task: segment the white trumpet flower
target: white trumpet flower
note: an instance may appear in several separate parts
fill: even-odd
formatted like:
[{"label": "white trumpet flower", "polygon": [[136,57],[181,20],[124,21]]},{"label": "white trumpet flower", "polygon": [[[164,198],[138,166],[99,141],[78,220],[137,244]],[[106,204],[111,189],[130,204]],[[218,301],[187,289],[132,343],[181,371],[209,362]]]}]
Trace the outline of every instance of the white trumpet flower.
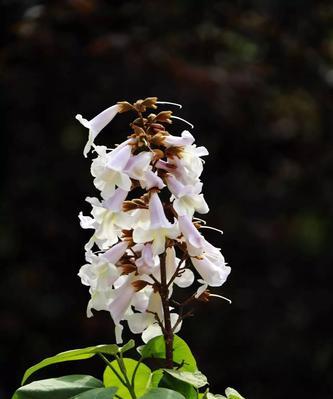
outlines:
[{"label": "white trumpet flower", "polygon": [[107,124],[109,124],[118,112],[119,112],[120,108],[118,104],[116,104],[106,109],[89,121],[87,119],[83,118],[81,114],[76,114],[76,119],[85,127],[89,129],[89,133],[88,140],[85,146],[83,153],[86,158],[92,146],[95,139],[101,130],[105,128]]},{"label": "white trumpet flower", "polygon": [[167,237],[174,239],[179,235],[179,231],[177,223],[175,221],[172,225],[167,219],[164,212],[163,206],[158,195],[155,191],[151,196],[149,204],[150,221],[150,225],[148,229],[145,229],[141,227],[134,228],[133,237],[134,242],[139,243],[143,243],[152,242],[153,255],[159,255],[165,251],[165,242]]},{"label": "white trumpet flower", "polygon": [[[129,327],[132,332],[137,334],[141,333],[143,341],[146,343],[151,339],[157,336],[162,335],[162,330],[156,319],[156,315],[162,323],[164,319],[162,305],[160,295],[157,293],[151,293],[149,304],[147,308],[147,312],[143,313],[134,313],[128,316],[127,320]],[[170,315],[171,322],[171,326],[174,327],[177,322],[179,318],[177,313],[172,312]],[[181,328],[181,324],[180,322],[174,332],[177,333]]]},{"label": "white trumpet flower", "polygon": [[[166,249],[166,266],[167,280],[168,284],[171,279],[176,271],[180,261],[176,256],[175,248],[171,247]],[[192,285],[194,281],[194,274],[189,268],[185,268],[183,263],[182,266],[178,273],[177,277],[175,277],[174,282],[178,287],[184,288],[188,287]]]},{"label": "white trumpet flower", "polygon": [[143,189],[149,190],[152,188],[157,188],[161,190],[161,189],[165,187],[165,185],[162,180],[157,174],[153,172],[151,168],[147,170],[146,169],[144,176],[140,181],[140,184]]},{"label": "white trumpet flower", "polygon": [[131,187],[131,179],[124,171],[124,169],[131,156],[131,146],[128,144],[118,147],[111,152],[106,152],[106,147],[102,146],[95,147],[98,155],[92,162],[91,171],[92,175],[95,177],[94,182],[96,188],[100,190],[103,198],[107,199],[114,193],[116,185],[126,191],[130,191]]},{"label": "white trumpet flower", "polygon": [[97,310],[108,310],[107,305],[111,299],[113,293],[112,286],[120,276],[120,271],[115,265],[125,252],[128,245],[126,242],[120,242],[108,251],[107,252],[96,255],[90,251],[87,251],[86,258],[89,263],[82,266],[78,274],[81,279],[82,284],[89,286],[91,297],[87,307],[87,313],[88,317],[93,316],[91,309],[93,308]]},{"label": "white trumpet flower", "polygon": [[125,313],[128,309],[131,303],[133,296],[136,291],[134,285],[131,283],[135,281],[135,275],[134,274],[127,276],[126,281],[118,288],[114,290],[114,299],[108,304],[108,309],[116,325],[123,319]]},{"label": "white trumpet flower", "polygon": [[141,253],[141,257],[140,257],[135,261],[138,271],[139,274],[144,274],[149,275],[153,273],[154,269],[158,267],[159,265],[159,258],[158,256],[154,256],[153,251],[152,244],[148,243],[146,243],[143,247]]},{"label": "white trumpet flower", "polygon": [[200,194],[202,187],[202,183],[198,182],[193,185],[185,185],[179,181],[171,174],[169,174],[166,179],[167,181],[168,187],[175,198],[173,202],[173,207],[179,216],[186,215],[192,217],[195,211],[204,214],[209,212],[208,206],[202,194]]},{"label": "white trumpet flower", "polygon": [[202,254],[203,250],[203,246],[206,241],[193,224],[190,218],[186,214],[178,217],[179,228],[184,237],[185,242],[186,242],[189,255],[193,256],[197,256]]},{"label": "white trumpet flower", "polygon": [[182,132],[181,137],[177,136],[169,135],[164,138],[164,142],[166,146],[166,147],[177,146],[186,146],[191,145],[193,144],[195,140],[193,136],[189,131],[186,130]]},{"label": "white trumpet flower", "polygon": [[116,212],[108,209],[96,198],[91,198],[89,197],[85,199],[92,205],[92,212],[91,210],[92,217],[84,216],[81,211],[79,215],[82,228],[96,230],[86,246],[86,249],[92,248],[95,243],[100,249],[105,250],[117,242],[121,234],[122,229],[130,228],[131,222],[131,216],[123,211]]},{"label": "white trumpet flower", "polygon": [[[184,147],[180,158],[176,157],[168,158],[168,163],[176,168],[173,173],[177,178],[181,182],[186,185],[190,184],[196,184],[203,171],[203,161],[200,157],[208,155],[208,150],[204,147],[198,147],[193,144],[191,145],[187,145]],[[172,168],[168,170],[172,173]]]},{"label": "white trumpet flower", "polygon": [[207,253],[201,257],[192,257],[191,260],[194,266],[205,282],[210,286],[216,287],[222,285],[226,280],[229,274],[230,274],[231,268],[225,264],[224,258],[221,253],[220,256],[217,256]]},{"label": "white trumpet flower", "polygon": [[150,152],[142,152],[137,155],[130,157],[126,165],[125,169],[125,173],[126,173],[132,178],[138,180],[143,180],[145,176],[145,172],[149,169],[150,163],[152,159],[152,153]]},{"label": "white trumpet flower", "polygon": [[[120,323],[120,321],[124,319],[127,313],[131,314],[132,312],[130,308],[132,304],[136,308],[142,312],[146,310],[149,303],[149,299],[150,295],[153,291],[149,288],[146,291],[146,295],[148,292],[148,296],[140,294],[140,288],[137,288],[136,283],[142,281],[141,277],[136,275],[134,272],[126,276],[122,276],[116,281],[114,293],[112,300],[108,304],[108,309],[116,325]],[[118,281],[120,281],[120,285],[118,286]]]}]

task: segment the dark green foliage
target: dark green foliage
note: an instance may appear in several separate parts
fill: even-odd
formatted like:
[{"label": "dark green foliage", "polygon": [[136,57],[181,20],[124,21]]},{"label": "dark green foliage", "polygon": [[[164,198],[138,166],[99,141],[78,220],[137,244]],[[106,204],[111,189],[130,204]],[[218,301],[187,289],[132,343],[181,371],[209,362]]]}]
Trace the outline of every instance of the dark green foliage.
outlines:
[{"label": "dark green foliage", "polygon": [[[94,392],[95,388],[99,388],[103,387],[103,383],[93,377],[84,375],[71,375],[62,377],[35,381],[18,389],[12,399],[76,399],[87,398],[87,396],[80,395],[91,390]],[[104,399],[103,397],[93,396],[90,399]],[[109,394],[114,393],[113,389]]]}]

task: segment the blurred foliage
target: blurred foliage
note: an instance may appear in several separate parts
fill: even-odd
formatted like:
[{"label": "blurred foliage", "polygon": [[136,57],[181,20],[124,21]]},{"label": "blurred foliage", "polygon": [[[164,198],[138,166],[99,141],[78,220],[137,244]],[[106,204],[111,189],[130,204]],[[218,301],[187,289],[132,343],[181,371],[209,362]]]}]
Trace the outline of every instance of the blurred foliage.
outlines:
[{"label": "blurred foliage", "polygon": [[[210,378],[213,392],[221,392],[224,386],[235,386],[249,398],[281,398],[286,391],[290,397],[330,396],[333,392],[331,371],[333,361],[331,313],[333,190],[332,186],[333,44],[333,5],[331,1],[238,0],[118,1],[95,0],[25,1],[2,0],[1,4],[0,81],[1,130],[0,143],[1,180],[0,195],[0,254],[2,270],[0,285],[0,365],[1,369],[0,396],[7,397],[18,385],[24,369],[44,357],[70,348],[113,341],[113,325],[108,315],[99,312],[93,319],[85,319],[85,308],[88,296],[75,274],[84,260],[83,245],[88,235],[79,228],[77,216],[80,209],[89,210],[83,199],[95,193],[89,173],[89,162],[81,156],[87,132],[73,119],[76,112],[91,117],[116,101],[153,96],[182,103],[184,107],[179,114],[195,123],[197,142],[208,147],[211,154],[206,163],[204,192],[213,212],[206,217],[209,223],[223,228],[225,235],[221,238],[210,233],[206,236],[221,247],[232,268],[232,273],[222,292],[233,299],[233,306],[216,301],[198,308],[196,317],[186,322],[182,332],[197,356],[200,369]],[[101,134],[110,143],[120,142],[126,134],[126,116],[120,116]],[[216,367],[218,354],[224,358],[224,369]],[[89,372],[89,363],[74,373]],[[174,124],[174,132],[180,132],[182,125]],[[72,367],[58,373],[73,372]]]}]

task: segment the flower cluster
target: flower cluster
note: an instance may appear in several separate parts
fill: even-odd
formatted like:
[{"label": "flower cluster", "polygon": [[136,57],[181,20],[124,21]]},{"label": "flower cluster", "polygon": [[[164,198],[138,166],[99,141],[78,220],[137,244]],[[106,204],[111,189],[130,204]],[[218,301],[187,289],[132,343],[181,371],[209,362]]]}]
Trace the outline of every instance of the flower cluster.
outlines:
[{"label": "flower cluster", "polygon": [[[132,103],[121,102],[107,109],[88,122],[80,114],[76,117],[89,131],[89,138],[84,151],[85,157],[93,147],[96,157],[92,160],[91,170],[95,186],[100,192],[100,198],[86,198],[92,207],[91,216],[79,215],[82,228],[94,231],[85,247],[87,263],[80,268],[79,275],[83,284],[89,286],[90,298],[87,310],[88,317],[92,316],[92,309],[109,311],[115,324],[117,340],[121,341],[122,322],[126,320],[132,333],[141,333],[145,343],[154,336],[161,335],[169,323],[174,334],[180,329],[183,318],[183,313],[171,305],[170,299],[175,285],[182,288],[189,287],[196,280],[201,284],[190,300],[209,298],[208,286],[213,287],[222,286],[230,271],[219,249],[210,244],[200,232],[206,226],[204,221],[193,216],[196,212],[205,215],[209,210],[202,193],[202,183],[200,179],[203,169],[202,157],[208,155],[206,148],[196,146],[192,134],[186,130],[179,136],[172,135],[166,129],[175,117],[170,110],[144,116],[149,108],[156,109],[158,105],[168,105],[152,97]],[[95,145],[94,140],[101,130],[119,113],[134,111],[137,117],[131,125],[132,131],[125,141],[112,150],[104,146]]]}]

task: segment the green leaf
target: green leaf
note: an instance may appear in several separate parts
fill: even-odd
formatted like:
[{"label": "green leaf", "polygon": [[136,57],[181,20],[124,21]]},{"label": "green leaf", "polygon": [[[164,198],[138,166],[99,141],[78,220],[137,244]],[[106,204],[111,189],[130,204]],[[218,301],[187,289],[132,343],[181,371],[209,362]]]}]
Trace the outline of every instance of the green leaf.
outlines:
[{"label": "green leaf", "polygon": [[160,369],[156,370],[152,373],[151,382],[150,386],[153,388],[158,387],[158,385],[160,381],[163,377],[164,373],[164,369]]},{"label": "green leaf", "polygon": [[227,397],[227,399],[246,399],[238,393],[235,389],[228,387],[225,391],[225,393]]},{"label": "green leaf", "polygon": [[175,391],[169,389],[163,388],[153,388],[143,396],[139,398],[142,399],[185,399],[185,397],[179,393]]},{"label": "green leaf", "polygon": [[225,391],[226,397],[222,395],[217,394],[213,394],[207,391],[201,396],[201,394],[199,394],[199,398],[202,399],[246,399],[238,393],[235,389],[228,387]]},{"label": "green leaf", "polygon": [[208,384],[208,382],[206,376],[204,375],[199,371],[192,372],[177,370],[165,369],[164,371],[167,373],[180,380],[188,383],[196,388],[200,388]]},{"label": "green leaf", "polygon": [[[151,371],[144,363],[140,363],[137,369],[135,377],[134,386],[134,390],[137,397],[139,397],[145,393],[149,389],[150,385],[151,377]],[[122,383],[117,376],[111,369],[110,367],[106,367],[104,372],[103,379],[105,387],[118,387],[117,395],[118,395],[124,399],[132,399],[126,387]],[[123,361],[126,368],[128,380],[131,381],[135,369],[136,369],[138,362],[135,360],[128,358],[123,358]],[[112,367],[122,376],[118,362],[115,360],[111,362]]]},{"label": "green leaf", "polygon": [[[173,350],[173,358],[174,362],[181,366],[180,369],[193,372],[197,370],[197,367],[195,359],[191,351],[185,341],[179,337],[175,335],[174,337]],[[163,336],[159,336],[150,340],[142,349],[141,354],[144,359],[151,358],[165,358],[165,345]]]},{"label": "green leaf", "polygon": [[99,380],[91,376],[85,375],[71,375],[62,377],[35,381],[18,389],[14,395],[14,399],[69,399],[76,395],[95,388],[99,388],[103,387],[103,383]]},{"label": "green leaf", "polygon": [[141,357],[142,353],[143,349],[144,349],[145,345],[139,345],[141,346],[137,346],[136,349],[137,351],[140,355]]},{"label": "green leaf", "polygon": [[165,372],[163,377],[159,383],[159,387],[161,387],[171,389],[176,391],[181,394],[187,399],[198,399],[198,393],[197,391],[193,386],[188,383],[178,379],[167,373],[166,374]]},{"label": "green leaf", "polygon": [[209,392],[209,391],[208,387],[204,393],[199,393],[199,399],[228,399],[225,396],[217,394],[215,395]]},{"label": "green leaf", "polygon": [[119,348],[116,344],[92,346],[85,348],[66,351],[45,359],[26,370],[22,380],[21,385],[23,385],[30,376],[38,370],[50,365],[63,362],[81,360],[90,358],[94,356],[99,353],[114,355],[125,348],[130,344],[132,345],[132,340],[123,347],[124,348]]},{"label": "green leaf", "polygon": [[87,392],[82,393],[71,398],[69,399],[112,399],[117,391],[117,387],[112,387],[108,388],[98,388],[86,391]]},{"label": "green leaf", "polygon": [[127,342],[124,346],[120,348],[120,352],[123,353],[124,353],[129,350],[135,347],[135,342],[132,338],[131,340]]}]

